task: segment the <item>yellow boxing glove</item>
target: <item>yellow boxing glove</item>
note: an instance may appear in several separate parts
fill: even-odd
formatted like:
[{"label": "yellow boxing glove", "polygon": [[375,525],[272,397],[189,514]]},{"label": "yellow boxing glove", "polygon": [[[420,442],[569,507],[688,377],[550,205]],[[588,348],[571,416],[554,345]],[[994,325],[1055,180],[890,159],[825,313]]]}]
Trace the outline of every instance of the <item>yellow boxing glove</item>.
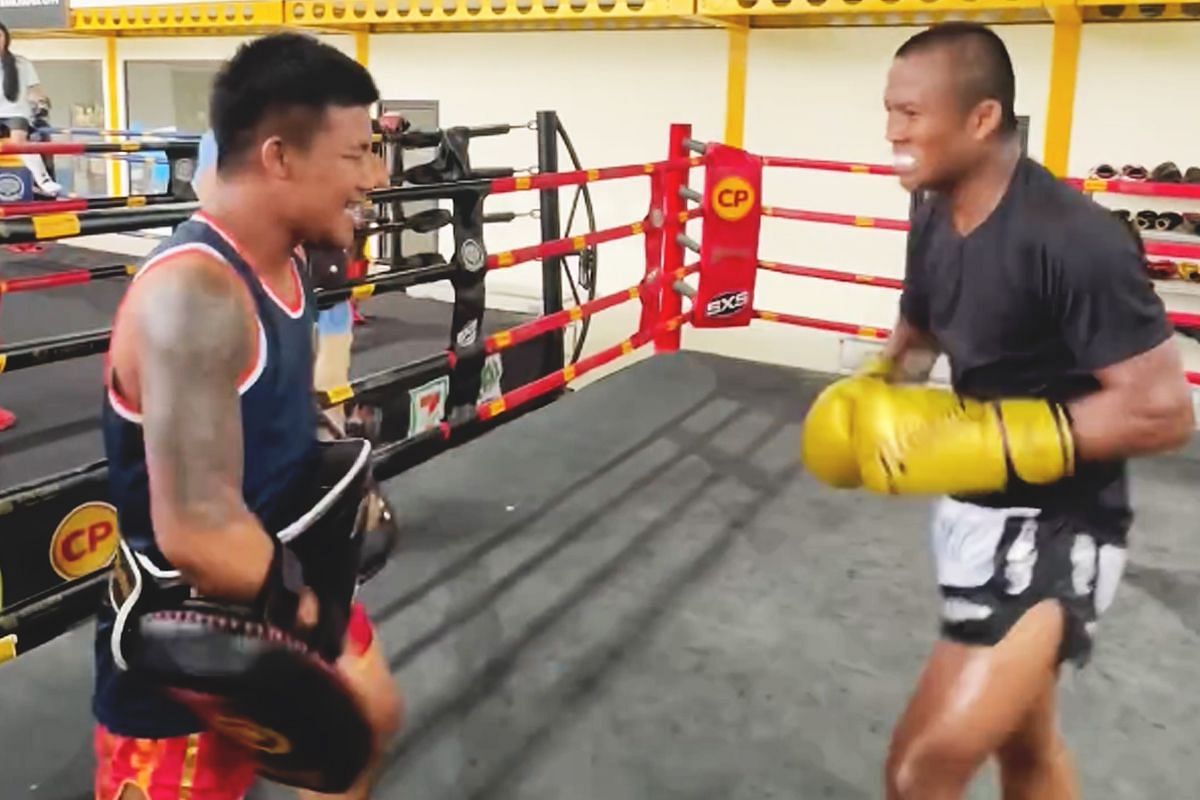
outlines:
[{"label": "yellow boxing glove", "polygon": [[819,480],[837,488],[858,488],[862,482],[853,436],[857,399],[864,383],[877,380],[857,375],[836,381],[821,392],[810,407],[803,426],[801,451],[804,467]]},{"label": "yellow boxing glove", "polygon": [[1003,490],[1013,475],[1030,484],[1048,484],[1074,473],[1074,442],[1064,407],[1044,400],[1025,398],[984,402],[963,398],[945,390],[912,386],[892,386],[876,380],[863,383],[855,394],[853,437],[863,487],[877,492],[892,494],[969,494]]},{"label": "yellow boxing glove", "polygon": [[820,393],[810,408],[803,427],[801,450],[802,460],[807,470],[820,480],[836,488],[859,488],[862,481],[852,437],[855,402],[863,382],[867,380],[884,381],[891,375],[894,365],[893,360],[878,353],[867,356],[853,376],[836,381]]}]

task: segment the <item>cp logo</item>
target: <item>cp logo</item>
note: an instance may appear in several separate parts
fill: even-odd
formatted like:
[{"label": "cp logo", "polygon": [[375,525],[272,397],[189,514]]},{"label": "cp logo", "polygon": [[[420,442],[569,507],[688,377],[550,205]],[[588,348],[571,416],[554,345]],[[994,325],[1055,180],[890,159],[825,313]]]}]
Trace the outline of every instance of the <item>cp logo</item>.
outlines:
[{"label": "cp logo", "polygon": [[718,217],[729,222],[736,222],[747,216],[753,208],[755,201],[755,192],[748,182],[742,178],[735,176],[730,176],[719,181],[713,190],[711,196],[712,206]]},{"label": "cp logo", "polygon": [[115,508],[107,503],[89,502],[74,509],[58,525],[51,542],[50,560],[53,568],[60,577],[69,580],[85,576],[103,568],[111,562],[116,552],[119,535]]},{"label": "cp logo", "polygon": [[272,729],[259,725],[248,719],[227,715],[218,715],[212,722],[212,726],[226,736],[248,748],[274,755],[282,755],[291,751],[291,745],[287,738]]},{"label": "cp logo", "polygon": [[705,313],[708,318],[721,318],[733,316],[746,307],[749,302],[749,291],[742,290],[722,293],[715,296],[705,304]]}]

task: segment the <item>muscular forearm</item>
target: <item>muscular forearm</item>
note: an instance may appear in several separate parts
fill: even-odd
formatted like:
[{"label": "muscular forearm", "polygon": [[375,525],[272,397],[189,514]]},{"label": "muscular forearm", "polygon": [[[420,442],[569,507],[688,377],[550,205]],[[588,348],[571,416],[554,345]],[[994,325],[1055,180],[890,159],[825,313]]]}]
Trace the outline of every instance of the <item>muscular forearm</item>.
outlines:
[{"label": "muscular forearm", "polygon": [[244,510],[221,525],[204,530],[187,527],[175,530],[171,535],[159,537],[164,556],[182,573],[184,580],[204,596],[246,603],[254,601],[262,587],[273,556],[274,547],[268,534],[252,514]]},{"label": "muscular forearm", "polygon": [[1175,449],[1188,442],[1194,426],[1190,397],[1186,389],[1170,392],[1144,393],[1123,388],[1102,390],[1069,404],[1077,461],[1101,461],[1148,455]]},{"label": "muscular forearm", "polygon": [[891,364],[891,377],[896,380],[918,382],[926,380],[931,372],[938,354],[938,347],[932,336],[907,322],[904,317],[900,317],[881,354],[882,358]]}]

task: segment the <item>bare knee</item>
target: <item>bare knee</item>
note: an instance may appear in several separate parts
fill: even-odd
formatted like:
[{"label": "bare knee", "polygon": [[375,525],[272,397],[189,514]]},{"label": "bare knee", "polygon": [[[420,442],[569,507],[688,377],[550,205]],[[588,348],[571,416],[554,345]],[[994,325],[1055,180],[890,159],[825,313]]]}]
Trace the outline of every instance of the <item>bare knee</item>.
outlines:
[{"label": "bare knee", "polygon": [[945,739],[928,738],[896,744],[889,755],[886,768],[887,797],[891,800],[957,800],[964,795],[973,775],[987,757],[987,753],[980,753],[961,742]]},{"label": "bare knee", "polygon": [[1007,775],[1019,775],[1039,772],[1057,763],[1068,756],[1065,742],[1056,731],[1051,730],[1035,736],[1016,736],[999,748],[996,755],[1002,771]]}]

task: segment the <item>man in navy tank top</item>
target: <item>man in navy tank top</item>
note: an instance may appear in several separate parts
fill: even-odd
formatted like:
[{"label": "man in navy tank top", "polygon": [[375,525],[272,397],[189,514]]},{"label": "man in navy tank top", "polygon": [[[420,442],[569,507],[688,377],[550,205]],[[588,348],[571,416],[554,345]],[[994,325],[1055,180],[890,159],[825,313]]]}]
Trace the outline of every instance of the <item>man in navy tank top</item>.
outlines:
[{"label": "man in navy tank top", "polygon": [[[199,211],[146,260],[116,314],[106,374],[108,388],[103,419],[112,495],[119,514],[123,542],[145,566],[176,570],[195,593],[231,603],[254,604],[275,582],[279,545],[273,534],[313,481],[318,419],[312,393],[315,304],[305,281],[301,241],[342,249],[354,243],[354,211],[379,178],[371,148],[370,107],[379,97],[370,73],[346,55],[307,36],[288,33],[261,38],[242,46],[214,80],[210,115],[219,156],[216,178]],[[98,614],[95,693],[96,797],[100,800],[158,800],[188,796],[195,800],[238,800],[255,781],[255,763],[228,736],[214,733],[186,706],[113,661],[112,630],[121,621],[109,603]],[[334,666],[361,707],[379,748],[399,727],[402,703],[363,609],[355,605]],[[316,627],[325,608],[305,585],[289,585],[297,630]],[[366,798],[369,772],[345,797]]]}]

